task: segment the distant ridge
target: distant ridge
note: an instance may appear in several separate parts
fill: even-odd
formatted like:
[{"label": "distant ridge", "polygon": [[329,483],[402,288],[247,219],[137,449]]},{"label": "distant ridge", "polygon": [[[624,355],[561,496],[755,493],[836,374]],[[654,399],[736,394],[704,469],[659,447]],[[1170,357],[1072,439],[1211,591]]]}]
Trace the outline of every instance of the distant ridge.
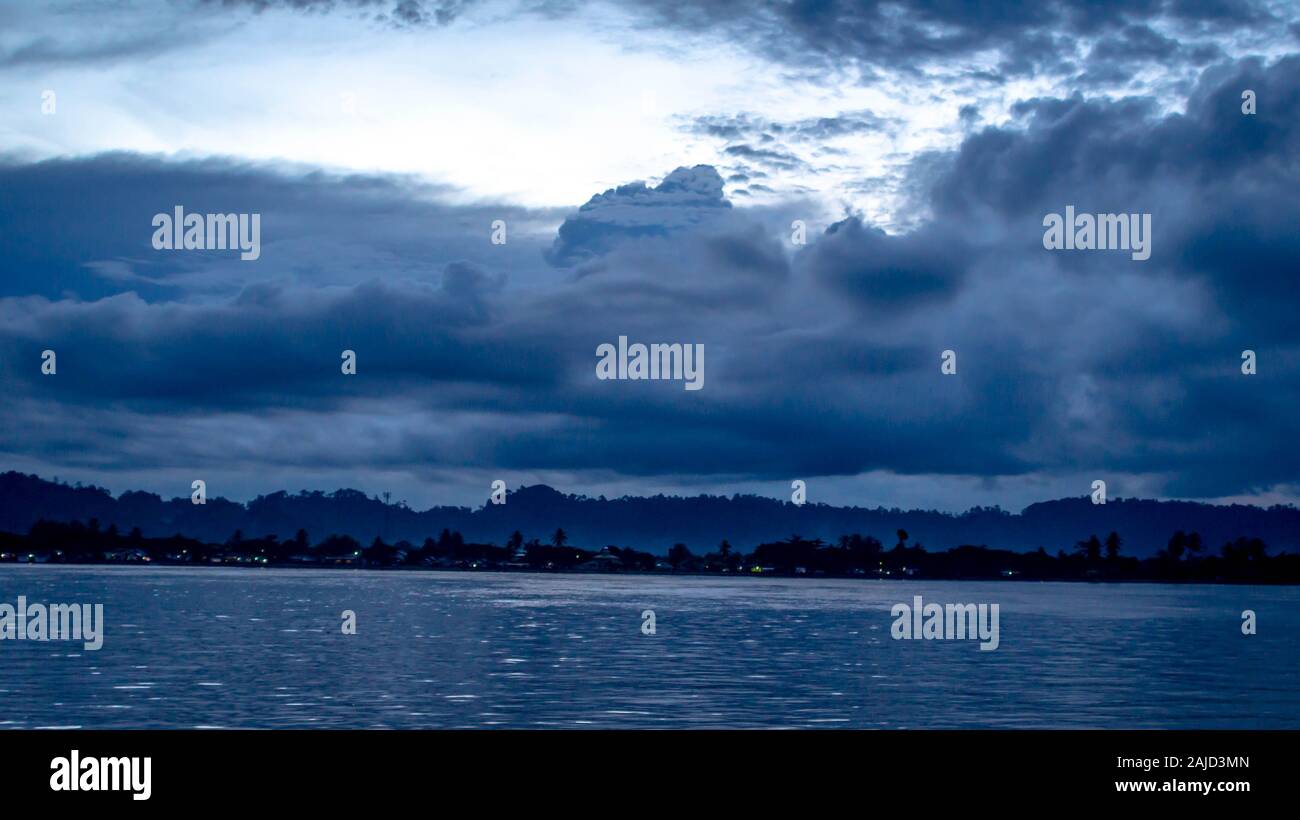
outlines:
[{"label": "distant ridge", "polygon": [[205,505],[193,505],[188,496],[166,500],[155,494],[129,490],[116,497],[101,487],[67,485],[16,472],[0,473],[0,531],[24,533],[37,521],[97,521],[125,532],[137,526],[147,538],[179,534],[219,543],[239,529],[247,538],[273,534],[288,540],[301,528],[317,539],[330,534],[350,535],[366,543],[379,534],[390,542],[404,539],[417,542],[448,529],[461,532],[467,540],[501,544],[517,529],[526,537],[547,541],[556,528],[563,528],[574,546],[595,549],[614,544],[662,554],[679,541],[698,553],[713,549],[724,539],[743,549],[796,534],[831,541],[854,531],[892,545],[896,529],[907,530],[911,542],[936,551],[967,544],[1026,551],[1042,547],[1053,554],[1091,535],[1117,531],[1124,540],[1124,555],[1153,556],[1176,530],[1199,532],[1210,551],[1239,536],[1262,538],[1273,552],[1300,552],[1300,509],[1290,506],[1213,505],[1194,502],[1117,499],[1095,506],[1086,496],[1036,503],[1017,514],[994,508],[975,508],[962,513],[806,504],[802,508],[785,501],[751,495],[678,497],[661,495],[610,499],[568,495],[544,485],[525,486],[509,494],[507,504],[471,508],[446,506],[421,511],[385,503],[355,490],[264,494],[246,504],[210,497]]}]

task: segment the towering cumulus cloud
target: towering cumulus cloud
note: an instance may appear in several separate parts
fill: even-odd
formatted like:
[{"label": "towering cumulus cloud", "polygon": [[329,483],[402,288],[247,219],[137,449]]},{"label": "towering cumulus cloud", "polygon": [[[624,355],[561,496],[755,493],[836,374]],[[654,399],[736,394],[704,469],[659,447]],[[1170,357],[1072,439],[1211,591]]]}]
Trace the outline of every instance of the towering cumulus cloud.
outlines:
[{"label": "towering cumulus cloud", "polygon": [[568,266],[606,253],[625,240],[641,237],[667,237],[704,226],[717,219],[720,212],[732,206],[723,196],[723,181],[714,167],[701,165],[690,168],[677,168],[653,188],[642,182],[626,184],[593,196],[560,226],[557,236],[546,257],[554,265]]}]

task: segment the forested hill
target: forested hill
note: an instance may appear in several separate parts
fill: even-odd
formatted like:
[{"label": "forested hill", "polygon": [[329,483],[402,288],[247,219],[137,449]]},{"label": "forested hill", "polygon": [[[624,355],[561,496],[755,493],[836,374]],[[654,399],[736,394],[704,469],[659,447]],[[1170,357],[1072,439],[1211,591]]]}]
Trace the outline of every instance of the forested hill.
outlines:
[{"label": "forested hill", "polygon": [[795,535],[832,541],[855,531],[893,544],[897,529],[907,530],[911,542],[937,551],[966,544],[1021,550],[1069,550],[1081,539],[1114,531],[1122,536],[1125,554],[1146,557],[1164,547],[1174,531],[1197,532],[1210,551],[1240,536],[1263,538],[1272,551],[1300,552],[1300,510],[1287,506],[1263,507],[1126,499],[1095,506],[1086,496],[1037,503],[1016,514],[995,508],[977,508],[959,514],[925,511],[793,503],[759,496],[627,497],[612,499],[567,495],[541,484],[510,493],[506,504],[478,508],[440,507],[419,511],[355,491],[276,493],[258,497],[245,504],[211,496],[204,505],[193,505],[188,495],[167,500],[153,493],[127,491],[116,497],[102,488],[72,486],[14,472],[0,474],[0,531],[25,533],[37,520],[98,522],[125,532],[137,527],[148,538],[179,534],[220,543],[237,531],[250,538],[271,534],[290,539],[302,528],[315,540],[330,534],[351,535],[364,543],[376,537],[417,542],[446,530],[459,531],[467,540],[500,544],[517,530],[527,539],[548,540],[557,528],[563,528],[574,546],[595,549],[614,544],[664,554],[673,543],[683,543],[697,552],[711,550],[724,538],[741,549]]}]

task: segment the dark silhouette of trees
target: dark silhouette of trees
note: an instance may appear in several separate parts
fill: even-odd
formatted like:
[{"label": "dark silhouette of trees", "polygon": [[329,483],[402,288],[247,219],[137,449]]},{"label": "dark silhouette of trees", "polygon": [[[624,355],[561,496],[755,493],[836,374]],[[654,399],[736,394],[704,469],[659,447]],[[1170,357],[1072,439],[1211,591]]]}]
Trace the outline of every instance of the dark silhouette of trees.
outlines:
[{"label": "dark silhouette of trees", "polygon": [[[902,533],[893,549],[885,551],[878,539],[858,533],[843,535],[831,543],[795,534],[783,540],[758,544],[749,555],[722,540],[715,552],[695,557],[683,542],[674,544],[666,557],[673,571],[722,572],[757,566],[783,574],[950,579],[992,579],[1300,583],[1300,554],[1271,554],[1263,538],[1243,535],[1224,543],[1218,553],[1207,553],[1197,532],[1175,531],[1157,557],[1142,559],[1121,554],[1122,538],[1112,530],[1103,541],[1094,534],[1053,556],[1043,546],[1030,553],[965,544],[942,552],[928,552],[919,542],[909,547]],[[223,543],[207,543],[178,534],[160,538],[144,537],[137,528],[125,536],[113,526],[102,527],[98,521],[62,522],[39,519],[23,534],[0,531],[0,561],[69,563],[148,562],[181,564],[290,565],[515,569],[521,562],[538,571],[572,570],[653,572],[663,567],[653,554],[611,544],[598,554],[571,546],[559,530],[552,546],[514,532],[504,546],[466,542],[459,531],[445,529],[436,540],[427,536],[418,549],[405,539],[392,544],[377,536],[363,549],[354,537],[334,534],[311,548],[305,530],[282,542],[274,532],[251,540],[238,531]]]},{"label": "dark silhouette of trees", "polygon": [[1093,564],[1097,563],[1100,559],[1102,548],[1102,544],[1096,534],[1092,534],[1087,540],[1077,542],[1074,549],[1077,554],[1085,558],[1088,563]]},{"label": "dark silhouette of trees", "polygon": [[359,542],[350,536],[331,535],[319,544],[316,549],[316,553],[323,557],[335,558],[354,557],[359,554],[361,546]]},{"label": "dark silhouette of trees", "polygon": [[840,538],[840,547],[844,552],[844,566],[867,573],[878,569],[879,559],[883,549],[881,542],[870,536],[865,537],[857,533]]},{"label": "dark silhouette of trees", "polygon": [[609,553],[620,559],[625,569],[640,571],[654,570],[655,556],[647,552],[642,552],[629,548],[620,548],[616,546],[607,547]]},{"label": "dark silhouette of trees", "polygon": [[723,539],[718,546],[717,552],[705,555],[703,559],[706,569],[714,571],[724,571],[729,572],[738,570],[741,562],[741,555],[734,549],[729,540]]},{"label": "dark silhouette of trees", "polygon": [[1118,560],[1122,544],[1122,540],[1116,531],[1112,531],[1107,537],[1105,541],[1105,552],[1107,561],[1112,563]]},{"label": "dark silhouette of trees", "polygon": [[1225,543],[1221,550],[1221,555],[1225,560],[1237,565],[1262,562],[1266,558],[1267,548],[1262,539],[1254,538],[1239,537],[1233,542]]},{"label": "dark silhouette of trees", "polygon": [[801,535],[795,534],[782,541],[762,544],[756,547],[752,557],[754,561],[763,566],[770,566],[782,572],[811,571],[823,566],[823,559],[831,558],[833,551],[824,549],[824,541],[804,539]]},{"label": "dark silhouette of trees", "polygon": [[692,554],[686,545],[682,543],[676,543],[669,549],[667,557],[669,562],[676,571],[682,564],[692,558]]},{"label": "dark silhouette of trees", "polygon": [[1168,561],[1175,562],[1181,560],[1187,549],[1187,535],[1181,530],[1177,530],[1170,538],[1165,549],[1162,552],[1163,557]]},{"label": "dark silhouette of trees", "polygon": [[363,551],[363,556],[367,564],[382,566],[388,565],[392,563],[396,553],[396,548],[388,544],[380,537],[376,536],[369,547]]}]

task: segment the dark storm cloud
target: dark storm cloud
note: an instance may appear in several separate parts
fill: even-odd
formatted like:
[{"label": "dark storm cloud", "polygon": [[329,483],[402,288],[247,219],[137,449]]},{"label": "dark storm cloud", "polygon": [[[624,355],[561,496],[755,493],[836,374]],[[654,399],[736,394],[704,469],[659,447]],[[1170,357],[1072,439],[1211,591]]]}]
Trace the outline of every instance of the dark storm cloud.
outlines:
[{"label": "dark storm cloud", "polygon": [[[1292,193],[1300,182],[1300,131],[1292,114],[1300,90],[1300,58],[1288,57],[1268,67],[1251,60],[1208,70],[1188,100],[1186,114],[1159,115],[1151,101],[1039,100],[1020,105],[1021,125],[973,134],[931,182],[932,231],[977,224],[996,240],[983,249],[984,258],[1008,269],[1035,267],[1047,276],[1025,276],[1024,284],[1041,289],[1043,296],[1019,298],[986,282],[964,294],[972,300],[1005,300],[1017,310],[989,310],[1006,323],[989,327],[991,336],[1028,337],[998,358],[1005,381],[1032,379],[1060,404],[1031,423],[1043,434],[1034,459],[1041,464],[1087,463],[1086,445],[1093,442],[1096,466],[1121,471],[1167,473],[1169,493],[1215,495],[1245,492],[1296,480],[1295,470],[1275,453],[1270,442],[1294,440],[1300,428],[1292,411],[1300,394],[1293,292],[1300,203]],[[1103,255],[1044,252],[1041,217],[1070,205],[1089,212],[1151,212],[1155,234],[1152,260],[1139,266]],[[1242,378],[1239,353],[1251,348],[1271,364],[1268,373]],[[1248,116],[1241,113],[1241,91],[1251,89],[1277,107]],[[1080,294],[1073,313],[1065,305],[1053,306],[1048,293],[1067,288]],[[977,263],[970,281],[993,275]]]},{"label": "dark storm cloud", "polygon": [[[183,462],[395,470],[414,475],[449,467],[606,471],[625,476],[741,476],[753,480],[884,471],[993,477],[1031,473],[1153,476],[1169,493],[1225,495],[1300,481],[1284,443],[1296,440],[1300,350],[1293,305],[1300,180],[1300,57],[1269,64],[1247,60],[1207,70],[1180,113],[1167,113],[1152,100],[1032,100],[1019,105],[1011,123],[970,133],[955,152],[918,158],[912,184],[928,216],[915,230],[891,235],[852,215],[792,250],[786,218],[729,206],[715,168],[678,168],[659,185],[629,184],[600,193],[566,219],[549,253],[572,267],[526,288],[511,287],[517,263],[452,256],[414,228],[463,217],[415,186],[388,178],[315,176],[219,163],[197,169],[139,156],[7,167],[0,223],[7,289],[0,301],[0,375],[7,395],[0,449],[13,456],[127,471]],[[196,201],[226,210],[255,210],[239,192],[257,192],[296,242],[270,246],[237,287],[224,281],[241,263],[160,271],[110,263],[142,255],[148,228],[115,246],[111,235],[172,204],[175,172]],[[1042,248],[1042,217],[1072,204],[1082,211],[1152,212],[1154,252],[1147,263],[1106,252],[1055,252]],[[621,335],[636,341],[703,343],[706,350],[705,389],[687,393],[679,382],[601,382],[594,377],[595,347]],[[347,278],[321,258],[337,251],[329,236],[365,234],[370,276]],[[147,298],[134,294],[133,270],[168,284]],[[486,213],[471,208],[464,220],[486,250]],[[1258,376],[1241,376],[1239,353],[1249,347],[1261,356]],[[39,374],[40,350],[59,351],[59,375]],[[539,263],[544,241],[500,250]],[[68,272],[96,262],[100,292]],[[359,375],[341,376],[339,352],[357,351]],[[957,351],[958,376],[940,375],[940,352]],[[1243,88],[1257,91],[1259,114],[1240,113]],[[43,249],[59,264],[37,270]],[[39,271],[65,277],[50,287]]]},{"label": "dark storm cloud", "polygon": [[[1030,101],[1017,107],[1024,129],[988,129],[967,139],[952,163],[951,171],[934,183],[931,203],[938,222],[959,224],[990,216],[1012,224],[1028,246],[1039,241],[1043,214],[1062,211],[1067,203],[1089,212],[1151,212],[1156,229],[1150,272],[1205,284],[1236,319],[1287,340],[1298,338],[1286,306],[1294,275],[1293,261],[1300,246],[1300,203],[1293,193],[1300,182],[1300,130],[1292,113],[1300,99],[1300,57],[1291,56],[1266,67],[1254,59],[1208,70],[1188,100],[1186,113],[1159,117],[1151,100],[1085,101],[1081,98]],[[1053,256],[1064,269],[1082,273],[1111,267],[1103,256]],[[1242,114],[1242,92],[1248,88],[1269,104],[1254,115]]]},{"label": "dark storm cloud", "polygon": [[747,45],[773,59],[810,67],[856,65],[918,72],[929,61],[969,58],[984,51],[999,54],[998,74],[1016,75],[1042,72],[1073,73],[1076,43],[1120,36],[1131,27],[1161,22],[1189,34],[1278,26],[1288,21],[1275,19],[1267,3],[1242,0],[1223,2],[1169,2],[1165,0],[1025,0],[992,4],[958,3],[930,0],[900,4],[870,0],[811,0],[752,2],[748,0],[647,1],[636,4],[656,23],[690,32],[713,32]]},{"label": "dark storm cloud", "polygon": [[831,226],[821,240],[810,247],[804,259],[812,274],[838,292],[845,294],[860,305],[892,311],[912,308],[949,296],[960,284],[973,254],[958,235],[930,225],[915,232],[895,236],[863,223],[859,217],[851,217]]},{"label": "dark storm cloud", "polygon": [[[639,25],[719,38],[748,48],[771,60],[814,71],[854,68],[863,81],[878,79],[880,69],[922,74],[934,63],[960,63],[969,76],[991,82],[1044,73],[1077,77],[1082,84],[1124,84],[1141,65],[1156,65],[1168,72],[1200,67],[1219,56],[1218,46],[1206,39],[1249,31],[1263,35],[1297,26],[1295,10],[1261,0],[1017,0],[992,4],[921,0],[901,4],[884,0],[624,0],[616,5],[636,13]],[[199,0],[198,6],[221,10],[240,8],[261,12],[271,9],[348,14],[404,29],[450,25],[481,3],[476,0]],[[580,20],[597,13],[600,4],[578,0],[536,0],[499,5],[497,20],[517,16]],[[976,66],[973,58],[997,55],[993,67]],[[196,7],[187,0],[174,6],[182,10]]]},{"label": "dark storm cloud", "polygon": [[[90,299],[130,291],[147,300],[189,298],[201,294],[233,296],[243,285],[271,279],[349,285],[374,277],[380,267],[389,275],[435,278],[446,263],[462,259],[518,269],[537,258],[537,246],[526,239],[530,220],[552,221],[553,213],[526,213],[517,207],[498,205],[448,207],[439,200],[451,190],[399,176],[368,176],[328,173],[313,169],[285,169],[218,158],[183,162],[121,153],[23,164],[0,157],[0,254],[7,271],[0,283],[0,296],[23,294]],[[228,251],[158,251],[151,246],[154,214],[171,212],[179,205],[188,213],[259,213],[262,225],[262,258],[254,263],[241,262]],[[494,219],[504,219],[514,227],[513,244],[497,248],[486,241]]]},{"label": "dark storm cloud", "polygon": [[1087,68],[1076,82],[1084,86],[1105,85],[1120,85],[1130,80],[1147,63],[1202,67],[1223,57],[1222,49],[1213,43],[1186,44],[1162,35],[1145,25],[1132,25],[1098,40],[1090,50],[1086,60]]},{"label": "dark storm cloud", "polygon": [[358,351],[363,371],[390,387],[395,397],[410,391],[410,385],[489,383],[497,387],[522,388],[552,378],[556,363],[544,361],[545,350],[522,344],[503,357],[481,336],[493,318],[490,302],[501,283],[466,263],[449,264],[438,285],[410,282],[390,286],[376,280],[349,288],[314,289],[251,285],[232,301],[196,305],[144,302],[130,293],[90,302],[49,302],[38,297],[4,300],[2,312],[8,329],[3,338],[6,382],[35,396],[51,385],[36,369],[20,366],[48,347],[59,352],[59,399],[91,406],[119,402],[165,410],[221,410],[295,406],[329,410],[365,394],[361,380],[332,379],[340,372],[340,354],[345,348]]},{"label": "dark storm cloud", "polygon": [[[0,300],[0,373],[10,399],[1,450],[53,458],[86,446],[86,425],[99,427],[98,467],[173,463],[178,432],[238,414],[241,421],[206,459],[217,462],[304,422],[337,426],[356,412],[383,430],[363,439],[368,446],[408,468],[472,457],[523,463],[558,448],[574,450],[551,466],[579,460],[591,425],[608,423],[609,401],[591,397],[594,347],[625,332],[647,338],[726,338],[725,329],[700,329],[727,316],[729,308],[761,299],[789,270],[781,245],[752,225],[717,226],[706,214],[730,212],[712,168],[679,169],[654,188],[632,185],[609,193],[597,215],[610,230],[585,248],[593,263],[578,286],[529,296],[507,291],[499,275],[465,262],[400,270],[382,264],[383,277],[346,286],[322,275],[286,275],[286,269],[313,267],[324,252],[314,245],[342,233],[364,236],[370,248],[394,232],[420,246],[441,217],[449,234],[467,222],[479,248],[541,257],[541,245],[518,241],[499,247],[488,242],[486,212],[435,207],[421,199],[429,192],[394,179],[282,173],[224,162],[176,163],[146,157],[114,156],[12,167],[6,180],[19,195],[3,214],[3,236],[21,238],[36,263],[42,248],[60,247],[69,270],[92,264],[116,234],[136,234],[121,251],[148,257],[149,212],[177,198],[193,207],[243,211],[253,201],[277,214],[265,224],[299,236],[288,252],[269,244],[257,264],[201,264],[169,279],[168,289],[143,300],[134,274],[99,265],[112,293],[94,293],[87,281],[45,280],[52,267],[8,278],[9,296]],[[337,441],[308,439],[292,457],[302,469],[339,462]],[[431,433],[472,412],[496,419],[450,444]],[[45,348],[58,352],[59,374],[51,378],[30,366]],[[338,372],[342,349],[357,351],[360,376],[347,380]],[[648,451],[623,454],[633,472],[664,457]],[[671,316],[681,304],[694,304],[699,315],[673,330]],[[535,426],[560,436],[544,446],[531,438]],[[618,229],[654,223],[660,229],[651,237]],[[249,271],[232,296],[226,278],[231,271]],[[203,435],[179,449],[201,454]],[[571,418],[557,434],[546,418]],[[61,215],[57,202],[83,203]],[[102,433],[131,447],[114,450]],[[360,445],[351,456],[372,463]],[[390,452],[394,439],[411,446]]]}]

